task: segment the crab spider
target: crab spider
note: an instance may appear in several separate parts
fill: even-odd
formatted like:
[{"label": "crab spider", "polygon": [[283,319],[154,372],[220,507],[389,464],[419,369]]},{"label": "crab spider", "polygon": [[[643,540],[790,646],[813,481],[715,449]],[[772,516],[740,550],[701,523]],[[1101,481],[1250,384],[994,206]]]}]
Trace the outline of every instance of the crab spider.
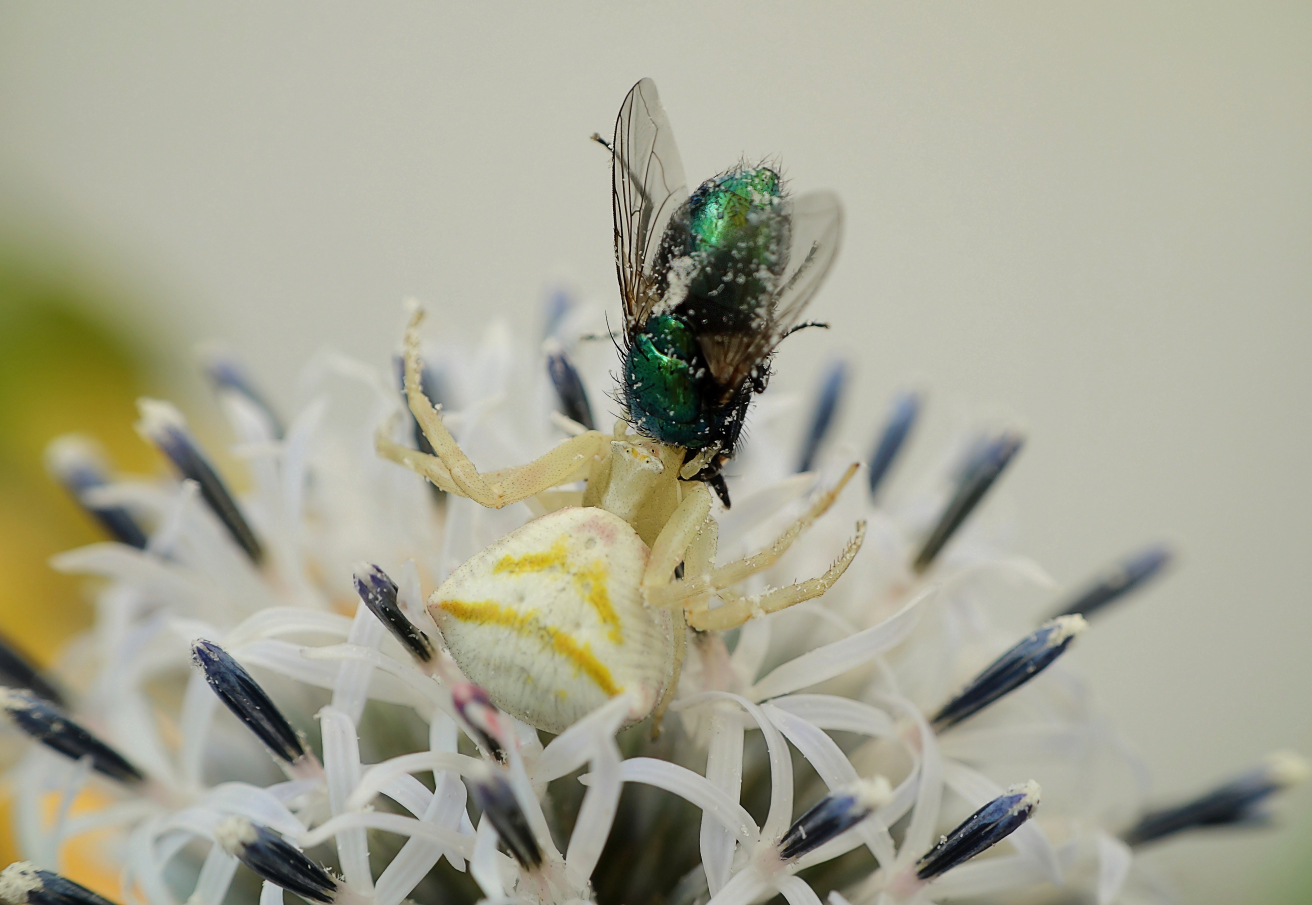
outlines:
[{"label": "crab spider", "polygon": [[[392,442],[385,426],[375,439],[379,454],[420,474],[441,489],[494,509],[530,499],[549,511],[492,544],[456,569],[429,598],[428,607],[453,658],[468,678],[482,686],[501,709],[540,729],[557,733],[616,694],[626,693],[632,698],[628,725],[655,714],[657,724],[676,687],[684,654],[687,628],[719,631],[823,594],[844,572],[864,540],[864,521],[825,574],[753,597],[733,593],[729,588],[771,566],[806,528],[829,508],[858,467],[854,464],[771,544],[753,555],[714,567],[718,531],[706,485],[690,479],[701,467],[697,460],[685,463],[685,450],[627,432],[627,422],[618,422],[611,436],[592,430],[568,439],[529,464],[482,473],[459,447],[421,387],[418,327],[423,312],[415,311],[405,333],[405,390],[409,407],[435,452],[432,456]],[[587,485],[581,493],[552,490],[583,478]],[[725,602],[712,609],[712,598]]]}]

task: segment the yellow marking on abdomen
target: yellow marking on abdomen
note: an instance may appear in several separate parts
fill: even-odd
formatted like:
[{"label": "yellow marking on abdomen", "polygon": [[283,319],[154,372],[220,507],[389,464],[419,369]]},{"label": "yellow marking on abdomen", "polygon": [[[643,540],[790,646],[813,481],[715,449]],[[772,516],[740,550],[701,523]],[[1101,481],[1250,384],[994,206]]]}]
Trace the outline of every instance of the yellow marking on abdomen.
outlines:
[{"label": "yellow marking on abdomen", "polygon": [[601,622],[609,628],[610,639],[617,644],[622,643],[621,622],[609,598],[606,580],[608,576],[607,570],[602,560],[595,559],[587,566],[580,569],[570,569],[566,540],[562,538],[555,542],[549,550],[517,557],[506,555],[497,560],[492,569],[494,574],[511,574],[519,576],[560,568],[570,575],[579,594],[594,610]]},{"label": "yellow marking on abdomen", "polygon": [[567,545],[565,539],[561,538],[555,542],[548,551],[516,557],[508,555],[501,557],[493,566],[493,574],[508,573],[517,575],[537,573],[552,568],[564,567],[567,562]]},{"label": "yellow marking on abdomen", "polygon": [[547,646],[571,663],[577,671],[585,674],[608,696],[614,696],[622,690],[615,682],[608,668],[592,653],[589,645],[577,643],[570,635],[542,622],[533,610],[521,611],[490,600],[482,601],[443,600],[438,603],[442,610],[459,621],[479,625],[498,625],[524,637],[537,636]]},{"label": "yellow marking on abdomen", "polygon": [[620,620],[609,598],[607,587],[608,572],[603,562],[595,559],[589,566],[573,573],[575,584],[580,594],[596,612],[602,623],[610,628],[609,635],[613,643],[620,644],[622,640]]}]

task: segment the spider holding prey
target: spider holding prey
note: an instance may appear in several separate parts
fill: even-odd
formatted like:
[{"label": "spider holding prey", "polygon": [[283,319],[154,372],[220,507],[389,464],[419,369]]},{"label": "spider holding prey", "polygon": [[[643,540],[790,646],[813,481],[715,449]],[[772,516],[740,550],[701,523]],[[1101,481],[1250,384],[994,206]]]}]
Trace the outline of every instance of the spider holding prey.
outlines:
[{"label": "spider holding prey", "polygon": [[[405,390],[410,410],[435,452],[431,455],[398,445],[382,430],[376,441],[380,454],[421,474],[439,488],[493,509],[534,497],[549,511],[499,540],[458,567],[429,598],[428,607],[455,662],[503,710],[542,730],[559,732],[615,695],[630,695],[629,724],[663,713],[677,686],[689,629],[720,631],[823,594],[842,574],[862,544],[864,522],[824,575],[750,597],[732,592],[732,586],[770,567],[811,523],[828,509],[857,468],[854,464],[767,548],[723,566],[713,566],[718,536],[708,484],[728,503],[720,468],[733,453],[751,397],[764,388],[774,347],[793,329],[833,260],[841,230],[841,211],[832,193],[812,193],[795,200],[785,195],[779,175],[767,167],[739,167],[705,182],[689,196],[672,134],[653,83],[645,78],[631,89],[618,115],[612,152],[616,259],[625,317],[622,399],[627,411],[611,435],[587,430],[526,465],[481,473],[458,445],[422,388],[417,311],[405,334]],[[552,490],[585,479],[582,491]]]}]

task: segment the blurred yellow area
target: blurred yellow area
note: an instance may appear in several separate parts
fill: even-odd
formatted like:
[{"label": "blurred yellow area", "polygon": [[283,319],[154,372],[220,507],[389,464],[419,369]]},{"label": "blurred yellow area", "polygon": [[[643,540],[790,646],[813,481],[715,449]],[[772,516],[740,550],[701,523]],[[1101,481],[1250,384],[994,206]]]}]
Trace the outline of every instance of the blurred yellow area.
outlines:
[{"label": "blurred yellow area", "polygon": [[[0,632],[41,665],[50,665],[63,641],[87,626],[92,615],[83,579],[56,573],[47,562],[57,552],[104,538],[100,530],[46,473],[42,454],[51,437],[71,431],[97,438],[116,468],[138,473],[155,469],[155,454],[134,434],[135,398],[141,394],[148,355],[101,319],[112,309],[112,300],[66,275],[0,257],[0,445]],[[113,872],[70,850],[59,868],[73,879],[103,893],[116,894]],[[7,806],[0,816],[0,866],[18,858]],[[88,808],[96,803],[83,794],[74,809]]]}]

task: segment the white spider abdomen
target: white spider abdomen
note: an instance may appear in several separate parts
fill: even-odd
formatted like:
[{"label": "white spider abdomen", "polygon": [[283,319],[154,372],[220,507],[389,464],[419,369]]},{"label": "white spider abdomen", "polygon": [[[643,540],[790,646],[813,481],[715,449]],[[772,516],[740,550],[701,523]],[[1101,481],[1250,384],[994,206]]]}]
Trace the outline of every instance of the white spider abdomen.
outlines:
[{"label": "white spider abdomen", "polygon": [[570,507],[545,515],[508,534],[461,565],[429,598],[429,607],[450,652],[468,679],[484,687],[496,706],[536,727],[556,734],[618,693],[631,692],[635,699],[628,723],[646,718],[661,697],[672,670],[674,647],[668,612],[645,607],[638,590],[650,552],[629,523],[603,509]]}]

